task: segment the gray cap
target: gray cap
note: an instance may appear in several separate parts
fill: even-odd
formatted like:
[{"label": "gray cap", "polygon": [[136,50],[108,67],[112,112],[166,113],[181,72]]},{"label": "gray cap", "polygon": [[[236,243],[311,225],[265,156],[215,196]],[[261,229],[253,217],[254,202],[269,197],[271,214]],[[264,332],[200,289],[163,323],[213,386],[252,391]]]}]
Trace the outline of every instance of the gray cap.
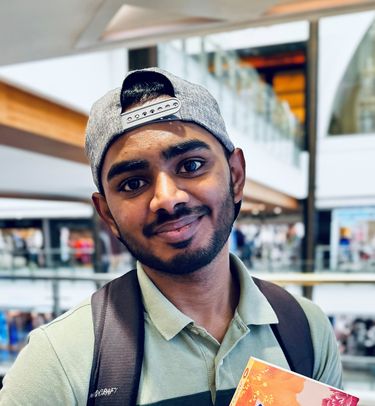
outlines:
[{"label": "gray cap", "polygon": [[85,150],[90,163],[94,182],[100,192],[102,191],[101,182],[101,171],[105,155],[109,147],[117,138],[133,128],[152,123],[168,120],[178,120],[195,123],[207,130],[220,141],[230,153],[235,149],[228,135],[217,103],[213,96],[204,87],[187,81],[159,68],[150,68],[128,72],[124,82],[131,74],[143,72],[146,76],[148,72],[157,72],[169,80],[173,88],[175,97],[153,103],[137,104],[136,108],[122,112],[121,97],[121,87],[112,90],[95,102],[91,110],[86,130],[86,137]]}]

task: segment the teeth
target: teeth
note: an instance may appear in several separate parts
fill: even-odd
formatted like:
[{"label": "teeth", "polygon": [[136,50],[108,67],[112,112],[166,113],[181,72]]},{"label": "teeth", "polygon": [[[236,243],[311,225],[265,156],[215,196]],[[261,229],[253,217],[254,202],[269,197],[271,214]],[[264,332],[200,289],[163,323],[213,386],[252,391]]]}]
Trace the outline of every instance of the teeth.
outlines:
[{"label": "teeth", "polygon": [[180,233],[181,232],[190,226],[190,224],[188,224],[181,226],[181,227],[169,230],[164,231],[167,233],[170,232]]},{"label": "teeth", "polygon": [[174,230],[171,230],[177,232],[181,232],[182,230],[183,229],[187,226],[183,226]]}]

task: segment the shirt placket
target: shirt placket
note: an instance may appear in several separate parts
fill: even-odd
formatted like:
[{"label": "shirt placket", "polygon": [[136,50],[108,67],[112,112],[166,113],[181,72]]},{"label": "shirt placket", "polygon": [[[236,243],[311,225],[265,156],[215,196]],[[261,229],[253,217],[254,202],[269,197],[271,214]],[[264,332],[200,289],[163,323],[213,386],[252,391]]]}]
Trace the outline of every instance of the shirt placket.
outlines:
[{"label": "shirt placket", "polygon": [[215,359],[218,352],[220,348],[220,343],[211,335],[203,328],[193,324],[194,325],[188,326],[188,328],[195,343],[199,348],[201,353],[204,358],[207,369],[207,373],[208,389],[210,391],[212,400],[212,404],[214,404],[216,392],[215,371]]},{"label": "shirt placket", "polygon": [[237,313],[231,323],[220,347],[215,359],[215,386],[217,391],[237,386],[238,382],[235,382],[232,372],[230,362],[230,353],[235,350],[238,343],[246,336],[250,333],[249,327],[244,323]]},{"label": "shirt placket", "polygon": [[[199,347],[203,357],[204,357],[207,368],[208,383],[213,405],[215,404],[216,398],[216,392],[226,386],[231,385],[233,380],[232,373],[229,363],[226,365],[226,358],[236,346],[238,342],[244,338],[248,334],[250,330],[236,313],[221,344],[203,328],[193,324],[187,327],[193,337],[195,342]],[[229,375],[232,379],[227,379]]]}]

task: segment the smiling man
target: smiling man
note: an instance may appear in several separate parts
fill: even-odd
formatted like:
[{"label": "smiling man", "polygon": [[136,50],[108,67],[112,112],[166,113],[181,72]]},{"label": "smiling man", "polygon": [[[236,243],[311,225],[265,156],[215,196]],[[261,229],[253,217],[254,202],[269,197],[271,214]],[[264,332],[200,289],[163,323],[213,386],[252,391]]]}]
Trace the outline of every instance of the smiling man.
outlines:
[{"label": "smiling man", "polygon": [[6,377],[0,396],[0,405],[11,405],[228,405],[249,357],[254,356],[337,387],[341,387],[341,367],[335,339],[327,319],[318,307],[306,299],[293,297],[280,288],[252,278],[241,261],[229,252],[228,238],[240,207],[245,179],[245,164],[242,151],[232,145],[216,102],[206,89],[181,79],[159,68],[129,72],[121,87],[112,91],[93,105],[87,129],[86,148],[98,192],[92,195],[96,209],[113,233],[137,259],[137,268],[108,284],[89,299],[51,323],[31,333],[29,342]]},{"label": "smiling man", "polygon": [[[115,141],[107,153],[102,167],[103,193],[95,193],[93,197],[96,208],[102,217],[111,227],[112,231],[128,248],[149,272],[155,270],[173,274],[189,274],[210,264],[222,249],[228,238],[234,219],[235,206],[234,181],[237,192],[237,203],[240,199],[244,180],[244,165],[241,150],[235,150],[228,162],[222,147],[208,132],[196,124],[190,123],[183,125],[177,121],[154,123],[149,129],[144,127],[132,130],[126,136]],[[230,165],[233,170],[233,180],[230,171]]]}]

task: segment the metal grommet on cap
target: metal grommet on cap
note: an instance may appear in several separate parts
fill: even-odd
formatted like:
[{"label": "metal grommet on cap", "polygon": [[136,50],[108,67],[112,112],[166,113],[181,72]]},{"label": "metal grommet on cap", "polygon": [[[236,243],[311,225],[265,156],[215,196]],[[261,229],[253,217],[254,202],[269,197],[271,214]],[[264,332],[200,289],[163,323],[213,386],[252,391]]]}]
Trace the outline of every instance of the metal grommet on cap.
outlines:
[{"label": "metal grommet on cap", "polygon": [[168,98],[168,99],[147,105],[137,109],[120,114],[124,131],[129,129],[165,118],[175,114],[180,110],[181,106],[181,102],[176,98]]}]

